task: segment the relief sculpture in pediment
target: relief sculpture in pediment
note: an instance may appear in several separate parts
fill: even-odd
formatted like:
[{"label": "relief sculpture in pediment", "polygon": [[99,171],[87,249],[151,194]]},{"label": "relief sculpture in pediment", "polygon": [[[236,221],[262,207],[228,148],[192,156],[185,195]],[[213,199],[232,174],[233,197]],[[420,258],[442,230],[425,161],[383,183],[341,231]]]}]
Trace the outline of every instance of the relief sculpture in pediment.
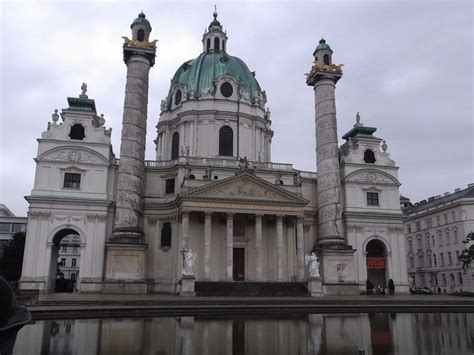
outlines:
[{"label": "relief sculpture in pediment", "polygon": [[248,183],[248,182],[241,181],[228,186],[223,186],[209,191],[210,194],[214,196],[225,197],[235,197],[233,198],[242,197],[254,198],[273,199],[277,199],[283,197],[276,193],[263,188],[255,184]]}]

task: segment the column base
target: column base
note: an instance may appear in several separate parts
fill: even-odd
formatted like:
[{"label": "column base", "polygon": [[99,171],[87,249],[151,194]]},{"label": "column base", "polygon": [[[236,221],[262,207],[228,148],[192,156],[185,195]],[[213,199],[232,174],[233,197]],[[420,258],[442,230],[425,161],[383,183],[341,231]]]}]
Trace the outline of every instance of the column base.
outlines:
[{"label": "column base", "polygon": [[195,277],[191,275],[182,275],[181,284],[181,289],[179,295],[182,296],[194,296],[196,295],[195,290]]},{"label": "column base", "polygon": [[118,244],[106,243],[106,265],[105,280],[103,284],[103,293],[147,293],[147,285],[145,281],[146,261],[146,254],[147,244]]},{"label": "column base", "polygon": [[356,250],[348,246],[339,246],[334,248],[329,247],[318,249],[317,253],[321,267],[320,267],[323,286],[323,293],[326,295],[359,295],[359,289],[357,281],[356,283],[355,271],[354,254]]}]

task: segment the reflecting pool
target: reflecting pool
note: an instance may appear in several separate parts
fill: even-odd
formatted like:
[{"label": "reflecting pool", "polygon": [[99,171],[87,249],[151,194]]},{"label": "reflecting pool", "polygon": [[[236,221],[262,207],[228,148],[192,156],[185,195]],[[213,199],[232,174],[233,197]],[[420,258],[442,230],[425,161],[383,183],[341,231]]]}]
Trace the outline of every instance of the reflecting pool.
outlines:
[{"label": "reflecting pool", "polygon": [[474,354],[474,313],[401,314],[375,313],[371,314],[320,314],[298,315],[283,319],[275,317],[258,318],[244,317],[189,317],[57,320],[37,321],[22,328],[18,333],[12,354],[154,354],[158,355],[179,354],[254,354],[258,355],[269,354],[285,355],[290,354],[363,354],[358,350],[364,350],[364,354]]}]

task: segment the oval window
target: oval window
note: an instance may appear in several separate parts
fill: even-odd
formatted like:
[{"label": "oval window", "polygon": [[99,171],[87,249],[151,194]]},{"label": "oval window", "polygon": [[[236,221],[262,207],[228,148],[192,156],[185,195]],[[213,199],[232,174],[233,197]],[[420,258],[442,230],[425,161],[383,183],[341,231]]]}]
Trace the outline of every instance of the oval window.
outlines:
[{"label": "oval window", "polygon": [[180,104],[182,98],[182,94],[181,90],[177,90],[175,96],[175,104],[176,106]]},{"label": "oval window", "polygon": [[223,96],[227,98],[232,96],[233,92],[233,88],[231,84],[227,82],[224,82],[220,87],[220,91]]}]

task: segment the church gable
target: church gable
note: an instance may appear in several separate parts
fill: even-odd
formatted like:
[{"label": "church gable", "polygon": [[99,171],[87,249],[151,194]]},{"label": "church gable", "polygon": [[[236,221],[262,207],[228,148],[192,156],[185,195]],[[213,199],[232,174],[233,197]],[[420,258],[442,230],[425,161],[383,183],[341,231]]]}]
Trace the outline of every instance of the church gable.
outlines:
[{"label": "church gable", "polygon": [[49,150],[38,157],[37,161],[65,162],[77,163],[100,164],[108,164],[108,159],[101,154],[90,149],[84,147],[70,146],[63,146],[53,149]]},{"label": "church gable", "polygon": [[254,202],[268,202],[275,203],[294,204],[304,206],[309,202],[303,198],[281,188],[273,185],[262,179],[250,174],[242,174],[219,181],[184,193],[180,195],[180,199],[187,200],[203,199],[208,200],[212,199],[221,200],[250,200]]},{"label": "church gable", "polygon": [[373,184],[392,185],[401,186],[400,182],[393,176],[384,172],[373,169],[362,169],[364,170],[359,170],[351,173],[345,177],[344,181],[354,183]]}]

